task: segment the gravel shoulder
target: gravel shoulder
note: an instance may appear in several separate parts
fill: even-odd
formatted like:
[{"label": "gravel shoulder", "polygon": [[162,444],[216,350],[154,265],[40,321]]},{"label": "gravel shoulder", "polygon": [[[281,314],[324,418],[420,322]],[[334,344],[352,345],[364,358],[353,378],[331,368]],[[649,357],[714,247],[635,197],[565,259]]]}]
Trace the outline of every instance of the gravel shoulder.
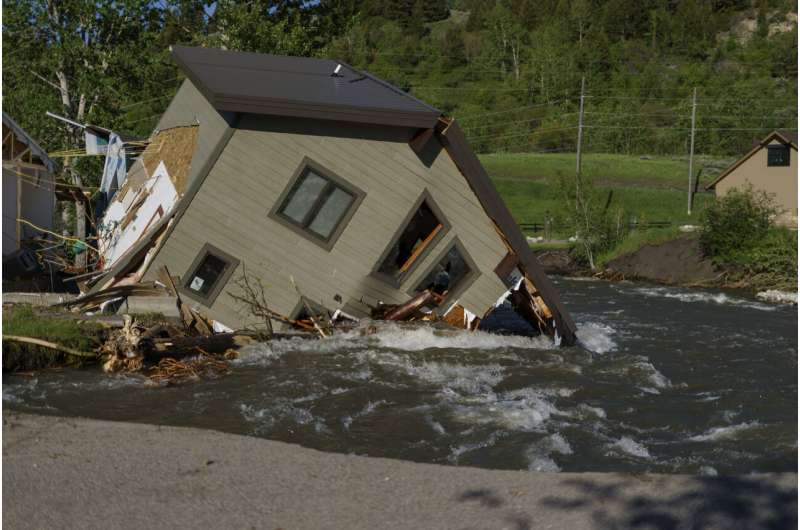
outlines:
[{"label": "gravel shoulder", "polygon": [[419,528],[588,529],[659,528],[779,529],[797,527],[797,474],[750,475],[739,477],[702,477],[677,475],[555,474],[442,466],[321,452],[275,441],[195,429],[23,414],[4,410],[3,427],[3,524],[5,528],[242,528],[290,529],[319,528]]}]

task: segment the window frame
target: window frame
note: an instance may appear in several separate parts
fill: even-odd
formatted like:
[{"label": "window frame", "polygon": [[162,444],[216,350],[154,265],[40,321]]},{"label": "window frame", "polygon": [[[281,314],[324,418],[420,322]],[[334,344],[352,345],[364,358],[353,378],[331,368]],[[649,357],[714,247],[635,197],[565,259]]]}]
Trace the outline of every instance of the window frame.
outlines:
[{"label": "window frame", "polygon": [[[267,216],[276,221],[327,251],[331,250],[347,226],[366,195],[364,191],[308,157],[304,157],[270,211]],[[328,238],[324,238],[318,235],[302,224],[281,213],[290,196],[300,182],[310,171],[328,182],[323,190],[331,184],[352,195],[354,198],[345,213],[340,218]],[[323,203],[321,197],[325,194],[321,194],[317,199],[312,208],[318,213]],[[317,214],[309,220],[309,226]]]},{"label": "window frame", "polygon": [[[791,167],[791,149],[789,145],[783,144],[771,144],[766,146],[767,148],[767,167]],[[770,155],[771,151],[778,149],[783,150],[786,154],[786,164],[776,164],[770,163]]]},{"label": "window frame", "polygon": [[455,247],[459,252],[469,268],[470,272],[462,279],[457,287],[448,291],[447,295],[434,311],[438,314],[443,314],[465,291],[471,287],[481,274],[480,270],[458,237],[454,237],[427,267],[422,274],[417,277],[417,281],[411,284],[413,287],[407,288],[406,293],[413,297],[417,295],[416,286],[431,274],[448,253]]},{"label": "window frame", "polygon": [[[395,288],[400,288],[411,277],[413,273],[440,242],[450,230],[451,226],[448,220],[434,200],[427,188],[422,192],[408,212],[386,247],[373,267],[370,275]],[[417,212],[425,201],[439,221],[442,227],[408,269],[395,278],[379,270],[381,266],[397,243],[413,217]]]},{"label": "window frame", "polygon": [[[179,283],[179,291],[192,299],[201,303],[208,307],[211,307],[222,290],[227,284],[233,274],[238,267],[240,260],[228,253],[209,243],[205,243],[196,256]],[[202,263],[208,255],[212,255],[218,259],[226,263],[225,268],[216,281],[212,288],[207,295],[203,295],[189,288],[188,283],[194,276]]]}]

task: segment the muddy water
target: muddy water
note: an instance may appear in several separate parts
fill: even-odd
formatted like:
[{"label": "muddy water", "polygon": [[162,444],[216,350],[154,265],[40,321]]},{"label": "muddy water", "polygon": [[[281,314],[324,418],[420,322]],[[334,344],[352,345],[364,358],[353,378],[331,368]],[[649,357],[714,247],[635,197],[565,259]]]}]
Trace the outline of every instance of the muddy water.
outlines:
[{"label": "muddy water", "polygon": [[622,283],[558,280],[558,286],[579,325],[583,347],[557,348],[544,339],[384,325],[374,334],[351,333],[323,341],[286,340],[254,347],[236,363],[232,376],[173,388],[148,388],[136,377],[109,377],[94,371],[78,371],[29,379],[3,376],[3,407],[34,412],[208,428],[292,442],[323,450],[458,465],[551,471],[637,471],[717,474],[796,470],[797,462],[797,308],[765,304],[738,294]]}]

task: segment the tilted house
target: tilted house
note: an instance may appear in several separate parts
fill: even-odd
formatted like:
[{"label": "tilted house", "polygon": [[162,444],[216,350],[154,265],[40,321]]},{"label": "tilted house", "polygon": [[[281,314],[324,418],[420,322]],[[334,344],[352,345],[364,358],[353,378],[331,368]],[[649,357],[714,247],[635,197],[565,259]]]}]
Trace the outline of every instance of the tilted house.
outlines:
[{"label": "tilted house", "polygon": [[774,131],[754,146],[750,151],[725,170],[712,182],[706,186],[707,190],[714,190],[717,197],[721,197],[734,188],[743,189],[750,185],[755,190],[763,191],[771,195],[783,211],[776,222],[789,227],[797,228],[798,207],[797,200],[798,186],[797,131]]},{"label": "tilted house", "polygon": [[333,60],[288,57],[175,46],[171,54],[187,77],[157,126],[157,130],[199,125],[186,191],[171,215],[162,219],[145,240],[134,246],[95,285],[96,290],[128,279],[157,280],[164,264],[175,278],[181,294],[209,316],[230,327],[244,326],[250,319],[229,293],[240,292],[236,281],[245,274],[262,280],[270,309],[294,318],[305,309],[301,297],[316,307],[360,317],[369,316],[371,305],[405,303],[426,287],[440,288],[445,299],[433,309],[441,315],[458,315],[471,330],[505,295],[524,302],[527,320],[570,344],[576,329],[549,279],[542,271],[523,236],[456,123],[437,110],[369,74]]},{"label": "tilted house", "polygon": [[[20,249],[24,244],[25,240],[40,234],[40,228],[47,230],[52,229],[56,202],[54,177],[55,165],[42,148],[7,114],[2,113],[3,155],[3,246],[2,255],[6,257]],[[18,218],[28,222],[19,222]]]}]

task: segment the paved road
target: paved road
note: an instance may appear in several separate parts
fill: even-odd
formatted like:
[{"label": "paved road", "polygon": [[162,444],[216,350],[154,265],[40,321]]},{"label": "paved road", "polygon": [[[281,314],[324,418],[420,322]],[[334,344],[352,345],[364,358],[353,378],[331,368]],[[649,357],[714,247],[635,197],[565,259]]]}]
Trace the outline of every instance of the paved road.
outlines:
[{"label": "paved road", "polygon": [[639,529],[672,530],[703,528],[777,530],[797,528],[797,474],[732,477],[706,477],[604,474],[554,474],[451,467],[326,453],[273,441],[202,430],[68,418],[26,415],[5,411],[3,426],[3,525],[5,529],[86,528],[145,528],[372,529],[461,529]]}]

